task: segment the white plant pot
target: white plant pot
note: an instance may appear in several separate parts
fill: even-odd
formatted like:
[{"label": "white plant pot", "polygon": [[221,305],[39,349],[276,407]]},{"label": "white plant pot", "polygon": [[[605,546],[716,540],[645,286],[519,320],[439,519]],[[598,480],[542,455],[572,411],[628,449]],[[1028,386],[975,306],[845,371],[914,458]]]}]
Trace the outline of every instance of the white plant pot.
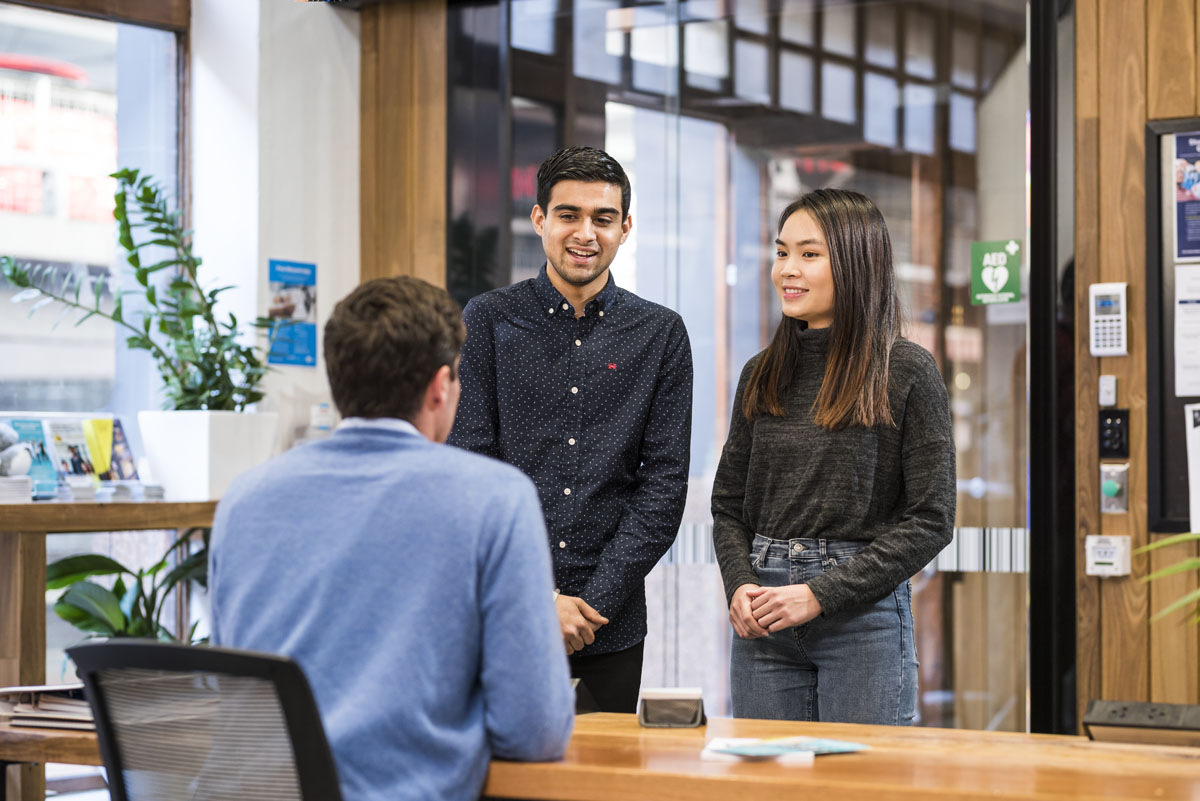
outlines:
[{"label": "white plant pot", "polygon": [[166,501],[199,501],[219,499],[237,475],[273,457],[278,446],[278,414],[273,412],[248,413],[225,411],[143,411],[138,413],[138,422],[153,481],[162,485]]}]

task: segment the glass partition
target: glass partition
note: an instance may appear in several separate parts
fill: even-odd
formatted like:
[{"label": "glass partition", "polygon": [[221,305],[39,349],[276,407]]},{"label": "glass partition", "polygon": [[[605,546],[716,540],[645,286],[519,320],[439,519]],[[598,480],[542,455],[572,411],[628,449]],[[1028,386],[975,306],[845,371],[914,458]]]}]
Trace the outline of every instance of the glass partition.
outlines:
[{"label": "glass partition", "polygon": [[[1026,300],[981,306],[972,290],[972,243],[1012,242],[1017,286],[1025,287],[1028,111],[1025,3],[955,4],[902,1],[780,0],[625,2],[614,0],[515,0],[450,9],[452,217],[476,244],[489,229],[498,245],[494,264],[484,266],[452,233],[448,281],[460,299],[533,274],[545,260],[527,219],[533,201],[528,177],[557,146],[588,144],[604,148],[624,165],[633,183],[633,232],[612,266],[617,284],[680,311],[689,329],[695,362],[691,476],[685,518],[675,546],[648,579],[651,617],[643,683],[652,686],[701,685],[711,713],[728,714],[729,624],[711,542],[710,487],[729,422],[732,393],[743,363],[765,346],[781,315],[769,277],[775,221],[783,206],[808,189],[830,186],[862,191],[876,199],[889,224],[906,316],[905,335],[935,354],[950,393],[958,458],[958,513],[954,543],[913,580],[921,684],[919,718],[926,725],[1025,731],[1027,724]],[[476,145],[498,116],[511,147],[481,152]],[[490,175],[503,182],[495,208],[484,199]]]}]

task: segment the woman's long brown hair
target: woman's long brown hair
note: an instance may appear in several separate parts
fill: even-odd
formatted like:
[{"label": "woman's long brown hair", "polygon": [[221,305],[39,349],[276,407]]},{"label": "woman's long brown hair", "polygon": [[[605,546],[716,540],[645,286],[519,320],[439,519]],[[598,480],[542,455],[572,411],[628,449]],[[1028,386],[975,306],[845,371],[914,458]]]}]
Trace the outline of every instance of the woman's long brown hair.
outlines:
[{"label": "woman's long brown hair", "polygon": [[[882,214],[871,199],[859,193],[835,189],[820,189],[806,194],[786,207],[779,218],[778,229],[797,211],[807,211],[821,228],[827,242],[834,285],[834,311],[824,377],[812,410],[815,424],[831,430],[852,426],[894,425],[887,392],[891,345],[899,337],[900,322],[890,239]],[[742,411],[749,420],[761,414],[786,417],[786,396],[793,379],[799,348],[799,336],[808,324],[784,315],[771,342],[749,378],[743,398]]]}]

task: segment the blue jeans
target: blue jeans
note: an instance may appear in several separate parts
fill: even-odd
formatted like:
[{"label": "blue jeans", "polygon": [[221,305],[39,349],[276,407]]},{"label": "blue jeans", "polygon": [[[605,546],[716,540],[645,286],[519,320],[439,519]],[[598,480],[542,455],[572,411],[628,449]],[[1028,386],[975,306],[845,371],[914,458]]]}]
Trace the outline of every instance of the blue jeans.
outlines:
[{"label": "blue jeans", "polygon": [[[854,608],[750,640],[734,635],[731,652],[731,693],[734,717],[902,725],[910,725],[915,715],[917,688],[917,666],[911,606],[911,584],[906,581],[883,599],[869,606]],[[868,543],[804,538],[777,541],[756,534],[750,557],[762,587],[804,583],[827,570],[850,559]]]}]

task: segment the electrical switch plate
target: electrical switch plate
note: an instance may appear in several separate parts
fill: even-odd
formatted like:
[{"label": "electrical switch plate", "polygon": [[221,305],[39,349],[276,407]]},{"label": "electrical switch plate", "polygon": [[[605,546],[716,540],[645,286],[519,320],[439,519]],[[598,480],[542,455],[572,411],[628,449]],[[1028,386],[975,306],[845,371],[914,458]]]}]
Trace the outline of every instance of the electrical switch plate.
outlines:
[{"label": "electrical switch plate", "polygon": [[1128,512],[1129,484],[1129,464],[1102,464],[1100,466],[1100,500],[1102,513],[1119,514]]},{"label": "electrical switch plate", "polygon": [[1099,406],[1104,407],[1112,407],[1116,405],[1117,401],[1117,380],[1115,375],[1099,375]]},{"label": "electrical switch plate", "polygon": [[1099,414],[1099,458],[1129,458],[1129,409],[1102,409]]},{"label": "electrical switch plate", "polygon": [[1131,558],[1131,538],[1126,535],[1107,536],[1103,535],[1088,535],[1085,539],[1086,575],[1108,577],[1128,576],[1130,572]]}]

